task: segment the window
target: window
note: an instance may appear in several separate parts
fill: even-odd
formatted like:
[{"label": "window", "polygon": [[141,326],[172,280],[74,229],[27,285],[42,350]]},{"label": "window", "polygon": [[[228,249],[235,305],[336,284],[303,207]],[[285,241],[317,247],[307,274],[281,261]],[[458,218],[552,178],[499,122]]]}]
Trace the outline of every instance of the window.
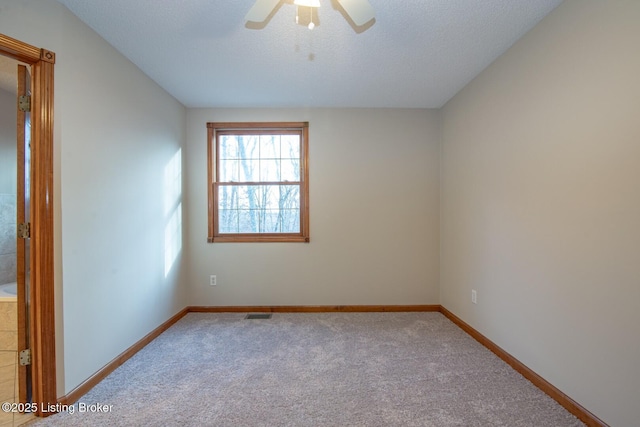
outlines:
[{"label": "window", "polygon": [[309,242],[308,155],[308,123],[304,122],[288,123],[208,123],[208,158],[209,242]]}]

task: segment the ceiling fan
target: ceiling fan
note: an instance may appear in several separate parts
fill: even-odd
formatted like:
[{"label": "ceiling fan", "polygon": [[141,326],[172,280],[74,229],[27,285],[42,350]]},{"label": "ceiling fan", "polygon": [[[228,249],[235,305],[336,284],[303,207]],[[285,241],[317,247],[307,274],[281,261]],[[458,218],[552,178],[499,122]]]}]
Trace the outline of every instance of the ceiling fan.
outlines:
[{"label": "ceiling fan", "polygon": [[[341,6],[344,11],[351,19],[356,26],[362,26],[372,20],[375,16],[375,12],[368,0],[334,0]],[[263,23],[283,0],[256,0],[256,1],[245,17],[246,21],[257,23]],[[293,3],[298,6],[316,8],[320,7],[320,0],[294,0]],[[309,28],[313,28],[311,25]]]}]

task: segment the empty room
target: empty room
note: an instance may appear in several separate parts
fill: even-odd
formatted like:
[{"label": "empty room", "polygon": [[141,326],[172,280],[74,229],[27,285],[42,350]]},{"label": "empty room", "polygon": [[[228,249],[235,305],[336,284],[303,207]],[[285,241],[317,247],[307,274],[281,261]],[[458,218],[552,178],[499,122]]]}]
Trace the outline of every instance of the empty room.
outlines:
[{"label": "empty room", "polygon": [[0,0],[0,250],[0,401],[0,426],[33,425],[544,426],[637,426],[640,419],[640,250],[640,2],[636,0],[280,0],[19,0]]}]

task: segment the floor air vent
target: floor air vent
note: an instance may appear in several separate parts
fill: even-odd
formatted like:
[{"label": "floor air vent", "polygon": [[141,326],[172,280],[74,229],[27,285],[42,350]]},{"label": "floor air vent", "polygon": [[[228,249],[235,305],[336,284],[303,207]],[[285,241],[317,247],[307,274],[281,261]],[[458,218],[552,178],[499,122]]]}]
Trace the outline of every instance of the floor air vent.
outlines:
[{"label": "floor air vent", "polygon": [[246,319],[270,319],[272,315],[273,314],[247,314],[245,318]]}]

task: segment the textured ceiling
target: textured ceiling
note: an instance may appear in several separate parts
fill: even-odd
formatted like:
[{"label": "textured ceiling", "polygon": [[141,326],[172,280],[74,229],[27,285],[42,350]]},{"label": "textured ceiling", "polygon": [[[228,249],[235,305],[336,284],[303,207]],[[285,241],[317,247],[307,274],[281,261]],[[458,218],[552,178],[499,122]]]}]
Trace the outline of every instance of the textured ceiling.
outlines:
[{"label": "textured ceiling", "polygon": [[58,0],[148,75],[187,107],[440,107],[563,0],[369,0],[377,14],[372,26],[355,30],[330,0],[322,0],[318,15],[319,25],[312,31],[295,23],[295,6],[284,0],[262,29],[248,28],[243,18],[255,0]]}]

